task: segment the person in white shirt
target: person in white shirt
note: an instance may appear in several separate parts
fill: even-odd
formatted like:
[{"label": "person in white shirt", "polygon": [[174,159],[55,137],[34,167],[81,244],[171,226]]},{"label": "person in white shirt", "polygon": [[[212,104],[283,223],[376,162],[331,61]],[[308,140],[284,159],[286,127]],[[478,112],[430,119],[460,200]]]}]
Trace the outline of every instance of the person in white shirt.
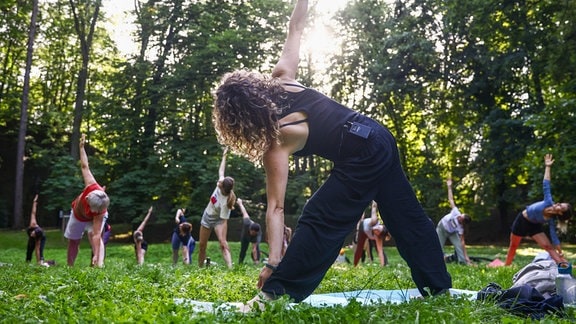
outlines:
[{"label": "person in white shirt", "polygon": [[206,259],[206,249],[208,240],[213,228],[218,239],[223,258],[228,268],[232,268],[232,261],[229,247],[227,241],[227,221],[230,216],[230,211],[233,209],[236,202],[236,196],[233,190],[234,184],[234,178],[225,176],[226,158],[227,148],[225,148],[223,154],[219,170],[219,179],[216,187],[211,196],[207,206],[204,211],[201,222],[200,233],[198,263],[199,267],[203,267]]},{"label": "person in white shirt", "polygon": [[439,222],[436,229],[440,243],[443,248],[448,238],[454,246],[459,263],[470,264],[470,260],[466,252],[464,230],[464,224],[470,223],[471,219],[469,215],[461,213],[455,204],[452,191],[452,181],[450,178],[446,180],[448,191],[448,198],[451,208],[451,212],[443,217]]}]

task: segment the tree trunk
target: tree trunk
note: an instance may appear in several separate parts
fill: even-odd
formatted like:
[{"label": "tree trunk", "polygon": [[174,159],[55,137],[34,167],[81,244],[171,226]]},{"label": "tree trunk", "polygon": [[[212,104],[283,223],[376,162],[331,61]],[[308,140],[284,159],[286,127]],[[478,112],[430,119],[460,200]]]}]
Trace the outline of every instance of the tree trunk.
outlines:
[{"label": "tree trunk", "polygon": [[33,6],[29,31],[27,49],[27,53],[23,87],[21,107],[21,113],[18,138],[16,161],[15,179],[14,200],[13,223],[13,228],[16,229],[22,228],[23,224],[23,217],[22,213],[24,169],[24,162],[25,140],[27,131],[28,115],[28,105],[30,82],[30,76],[33,54],[33,48],[36,29],[36,21],[38,13],[38,0],[33,0]]},{"label": "tree trunk", "polygon": [[86,24],[85,17],[82,13],[77,10],[74,0],[70,0],[71,9],[73,14],[75,27],[80,43],[82,62],[81,68],[78,76],[74,112],[73,128],[71,138],[71,155],[75,160],[79,160],[79,148],[80,130],[83,118],[85,91],[88,78],[88,70],[90,58],[90,52],[92,45],[93,36],[101,5],[101,0],[96,0],[94,4],[94,10],[90,18],[90,23],[88,33],[85,29]]}]

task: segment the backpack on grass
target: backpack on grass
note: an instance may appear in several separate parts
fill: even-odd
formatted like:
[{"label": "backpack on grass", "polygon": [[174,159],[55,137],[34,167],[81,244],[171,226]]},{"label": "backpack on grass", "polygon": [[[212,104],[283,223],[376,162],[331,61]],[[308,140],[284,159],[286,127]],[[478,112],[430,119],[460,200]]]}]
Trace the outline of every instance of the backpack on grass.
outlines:
[{"label": "backpack on grass", "polygon": [[526,285],[530,285],[543,295],[548,297],[552,295],[556,294],[555,279],[558,274],[557,265],[554,260],[538,260],[540,261],[531,262],[515,274],[512,279],[513,283],[512,288]]}]

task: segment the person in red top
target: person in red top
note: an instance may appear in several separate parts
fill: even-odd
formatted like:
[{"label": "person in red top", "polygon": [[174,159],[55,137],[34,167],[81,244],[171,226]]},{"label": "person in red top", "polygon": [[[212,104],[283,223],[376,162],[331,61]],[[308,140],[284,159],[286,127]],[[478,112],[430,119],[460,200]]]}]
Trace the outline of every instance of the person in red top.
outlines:
[{"label": "person in red top", "polygon": [[68,239],[67,262],[69,266],[73,266],[79,250],[79,244],[84,232],[87,231],[93,254],[91,265],[101,267],[104,261],[104,248],[102,238],[102,231],[108,214],[107,209],[110,201],[108,196],[100,185],[96,181],[89,168],[88,159],[86,152],[84,148],[85,142],[85,134],[82,135],[79,145],[81,169],[85,187],[83,191],[72,203],[72,208],[68,224],[67,225],[64,236]]}]

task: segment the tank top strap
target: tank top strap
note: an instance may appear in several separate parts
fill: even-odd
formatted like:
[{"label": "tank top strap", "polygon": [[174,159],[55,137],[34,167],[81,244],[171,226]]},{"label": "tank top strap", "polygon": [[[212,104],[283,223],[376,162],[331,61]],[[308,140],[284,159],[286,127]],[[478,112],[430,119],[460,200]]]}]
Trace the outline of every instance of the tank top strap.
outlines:
[{"label": "tank top strap", "polygon": [[299,84],[288,83],[284,83],[283,85],[290,86],[298,87],[303,89],[307,89],[306,87]]},{"label": "tank top strap", "polygon": [[288,126],[300,124],[308,121],[308,119],[303,119],[301,120],[295,121],[287,123],[280,125],[280,128],[282,128],[286,126]]}]

